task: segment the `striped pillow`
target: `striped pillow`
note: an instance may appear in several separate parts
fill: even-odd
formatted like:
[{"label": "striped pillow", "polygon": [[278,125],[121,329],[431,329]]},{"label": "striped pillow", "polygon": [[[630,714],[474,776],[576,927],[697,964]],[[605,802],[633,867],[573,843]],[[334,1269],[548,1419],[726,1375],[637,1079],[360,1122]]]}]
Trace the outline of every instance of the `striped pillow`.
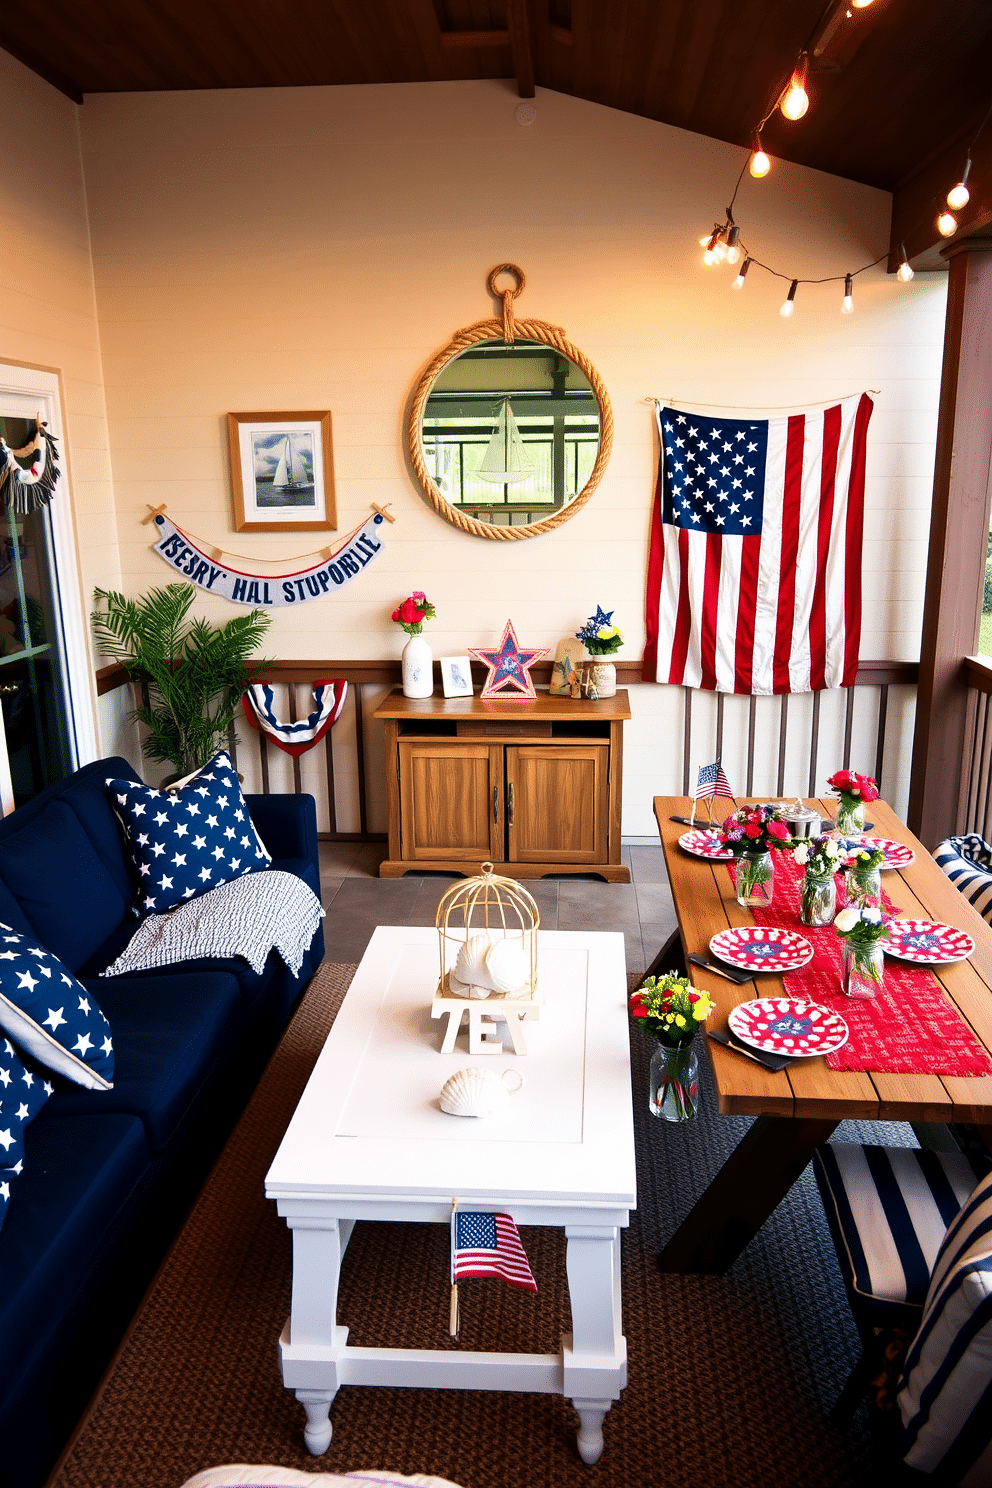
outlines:
[{"label": "striped pillow", "polygon": [[[854,1306],[879,1326],[890,1322],[913,1329],[926,1299],[932,1271],[947,1231],[987,1166],[960,1153],[828,1142],[814,1153],[814,1171]],[[915,1316],[902,1316],[907,1304],[916,1309]]]},{"label": "striped pillow", "polygon": [[940,1467],[948,1482],[972,1484],[992,1483],[992,1173],[979,1183],[948,1229],[934,1267],[921,1326],[908,1351],[899,1385],[898,1400],[905,1430],[905,1461],[913,1468],[928,1472]]},{"label": "striped pillow", "polygon": [[992,847],[977,833],[947,838],[936,850],[934,856],[937,863],[958,889],[988,922],[992,924]]}]

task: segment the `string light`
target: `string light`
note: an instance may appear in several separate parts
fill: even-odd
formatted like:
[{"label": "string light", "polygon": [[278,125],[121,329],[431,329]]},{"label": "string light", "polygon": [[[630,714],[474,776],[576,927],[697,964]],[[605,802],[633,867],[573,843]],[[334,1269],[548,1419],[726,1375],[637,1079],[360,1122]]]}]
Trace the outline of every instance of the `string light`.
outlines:
[{"label": "string light", "polygon": [[909,263],[905,245],[901,243],[900,247],[901,261],[897,270],[897,276],[900,281],[904,283],[910,282],[914,277],[914,271]]},{"label": "string light", "polygon": [[752,151],[749,163],[749,168],[751,176],[758,179],[765,177],[769,172],[771,164],[770,160],[762,145],[760,131],[755,131],[752,140]]},{"label": "string light", "polygon": [[809,105],[809,99],[806,89],[808,70],[808,57],[802,52],[779,105],[780,110],[784,117],[793,121],[801,119],[807,112]]},{"label": "string light", "polygon": [[745,257],[742,265],[736,278],[732,283],[732,288],[739,290],[744,287],[745,280],[751,265],[752,260],[748,257]]},{"label": "string light", "polygon": [[849,272],[845,277],[845,290],[841,308],[841,313],[846,314],[852,313],[854,308],[853,301],[853,276]]},{"label": "string light", "polygon": [[958,226],[957,218],[949,211],[944,211],[938,217],[936,221],[936,226],[939,233],[945,237],[950,237],[954,235],[957,230]]},{"label": "string light", "polygon": [[786,299],[780,308],[779,314],[784,318],[788,318],[792,316],[794,312],[794,305],[795,297],[799,280],[793,279]]},{"label": "string light", "polygon": [[855,9],[861,9],[866,8],[873,3],[873,0],[850,0],[851,6]]},{"label": "string light", "polygon": [[703,263],[710,267],[720,261],[717,250],[722,240],[722,228],[717,226],[706,241],[706,249],[703,255]]},{"label": "string light", "polygon": [[726,258],[729,265],[734,265],[741,259],[741,250],[739,245],[740,230],[736,223],[731,225],[726,242]]},{"label": "string light", "polygon": [[953,209],[958,210],[964,207],[970,199],[970,193],[967,183],[972,163],[969,153],[961,179],[951,189],[947,194],[947,205]]}]

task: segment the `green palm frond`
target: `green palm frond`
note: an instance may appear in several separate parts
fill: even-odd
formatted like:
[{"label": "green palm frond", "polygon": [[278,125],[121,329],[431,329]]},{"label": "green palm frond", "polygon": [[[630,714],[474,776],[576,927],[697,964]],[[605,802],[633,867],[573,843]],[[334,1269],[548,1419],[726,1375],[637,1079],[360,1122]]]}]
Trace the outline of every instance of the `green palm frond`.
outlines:
[{"label": "green palm frond", "polygon": [[98,650],[124,665],[130,677],[140,685],[141,701],[130,716],[148,731],[141,747],[148,758],[173,765],[184,774],[202,764],[225,743],[248,679],[250,662],[254,670],[263,670],[272,663],[261,659],[252,662],[254,651],[270,627],[271,618],[265,611],[254,610],[217,627],[201,617],[188,619],[196,591],[192,584],[177,583],[153,589],[135,601],[116,591],[95,590],[97,599],[105,604],[91,615]]}]

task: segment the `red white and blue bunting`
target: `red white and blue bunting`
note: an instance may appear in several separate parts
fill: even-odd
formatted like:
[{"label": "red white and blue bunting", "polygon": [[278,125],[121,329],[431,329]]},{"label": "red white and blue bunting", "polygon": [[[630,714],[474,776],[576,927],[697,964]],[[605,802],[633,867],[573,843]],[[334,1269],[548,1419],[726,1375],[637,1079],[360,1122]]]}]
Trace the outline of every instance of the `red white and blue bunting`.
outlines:
[{"label": "red white and blue bunting", "polygon": [[379,511],[330,555],[322,555],[317,563],[289,573],[262,575],[236,570],[217,561],[159,511],[153,517],[160,537],[153,548],[176,572],[205,591],[219,595],[232,602],[265,609],[306,603],[337,591],[356,577],[381,551],[384,540],[384,517]]},{"label": "red white and blue bunting", "polygon": [[[42,421],[38,421],[34,437],[23,448],[12,450],[0,437],[0,505],[12,505],[17,513],[26,514],[50,503],[60,474],[56,441]],[[27,468],[19,462],[29,456]]]},{"label": "red white and blue bunting", "polygon": [[242,706],[249,723],[256,729],[265,733],[277,747],[296,758],[315,746],[336,722],[341,713],[347,696],[348,684],[346,680],[332,679],[315,682],[312,693],[316,706],[306,720],[286,723],[278,718],[274,709],[274,694],[272,685],[259,683],[251,684],[242,698]]}]

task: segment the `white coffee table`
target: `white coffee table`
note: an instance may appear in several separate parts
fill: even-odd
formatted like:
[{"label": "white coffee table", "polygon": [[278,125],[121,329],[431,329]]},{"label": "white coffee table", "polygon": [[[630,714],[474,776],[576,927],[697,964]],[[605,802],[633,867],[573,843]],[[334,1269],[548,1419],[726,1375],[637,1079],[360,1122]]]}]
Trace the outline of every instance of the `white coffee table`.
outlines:
[{"label": "white coffee table", "polygon": [[[623,934],[540,932],[539,969],[543,998],[540,1020],[527,1024],[527,1058],[515,1057],[508,1037],[504,1054],[469,1057],[465,1031],[451,1054],[440,1054],[444,1023],[431,1020],[430,1005],[438,974],[437,933],[429,927],[380,927],[372,938],[266,1178],[266,1191],[293,1232],[292,1311],[279,1342],[282,1378],[306,1410],[305,1442],[314,1455],[326,1451],[331,1439],[330,1406],[341,1384],[548,1392],[569,1396],[579,1415],[578,1450],[587,1464],[601,1456],[603,1418],[626,1384],[626,1342],[621,1329],[620,1235],[636,1199]],[[535,1225],[565,1228],[572,1329],[555,1355],[349,1347],[336,1313],[340,1262],[356,1219],[449,1223],[454,1198],[461,1208],[508,1212],[522,1230]],[[481,1120],[444,1115],[437,1102],[441,1086],[451,1073],[470,1064],[520,1069],[527,1083],[500,1114]],[[447,1296],[447,1272],[437,1277],[438,1293]]]}]

